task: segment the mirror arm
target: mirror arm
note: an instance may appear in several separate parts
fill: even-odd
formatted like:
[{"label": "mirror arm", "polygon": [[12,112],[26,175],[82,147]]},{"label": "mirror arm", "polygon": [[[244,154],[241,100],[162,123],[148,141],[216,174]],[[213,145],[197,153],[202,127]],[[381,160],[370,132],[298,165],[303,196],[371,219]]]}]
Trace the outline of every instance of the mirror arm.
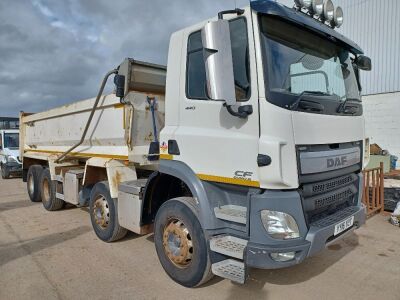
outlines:
[{"label": "mirror arm", "polygon": [[218,19],[222,20],[224,15],[227,14],[232,14],[243,15],[245,11],[242,9],[237,8],[233,10],[228,10],[222,11],[218,13]]},{"label": "mirror arm", "polygon": [[359,92],[363,91],[362,90],[362,88],[360,80],[360,74],[359,69],[355,61],[356,60],[352,60],[352,65],[355,75],[357,82],[357,84]]},{"label": "mirror arm", "polygon": [[242,106],[239,107],[237,112],[233,110],[231,105],[227,105],[225,102],[223,106],[226,107],[228,112],[233,116],[238,117],[242,119],[246,119],[247,117],[253,113],[253,109],[252,105],[248,105]]}]

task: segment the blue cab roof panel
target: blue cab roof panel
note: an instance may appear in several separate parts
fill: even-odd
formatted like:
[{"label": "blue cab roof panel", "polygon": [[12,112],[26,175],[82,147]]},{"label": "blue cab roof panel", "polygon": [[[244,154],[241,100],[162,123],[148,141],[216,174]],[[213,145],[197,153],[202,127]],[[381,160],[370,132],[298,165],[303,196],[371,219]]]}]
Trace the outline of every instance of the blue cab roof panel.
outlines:
[{"label": "blue cab roof panel", "polygon": [[287,7],[281,4],[274,1],[268,0],[260,0],[256,1],[251,1],[251,8],[255,11],[259,13],[278,16],[289,21],[305,27],[315,32],[326,36],[334,41],[338,42],[343,45],[355,54],[363,54],[363,50],[355,43],[349,39],[339,33],[330,27],[309,16],[302,12]]}]

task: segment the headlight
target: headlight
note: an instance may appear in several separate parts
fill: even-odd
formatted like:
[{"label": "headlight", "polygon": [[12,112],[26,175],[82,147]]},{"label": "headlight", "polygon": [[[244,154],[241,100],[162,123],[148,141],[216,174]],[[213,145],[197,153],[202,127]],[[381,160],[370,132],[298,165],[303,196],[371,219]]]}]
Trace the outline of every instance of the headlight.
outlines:
[{"label": "headlight", "polygon": [[321,16],[323,13],[323,9],[324,5],[323,0],[313,0],[312,3],[312,13],[317,16]]},{"label": "headlight", "polygon": [[343,11],[341,7],[337,7],[334,12],[334,22],[335,26],[339,28],[343,23]]},{"label": "headlight", "polygon": [[311,7],[312,5],[312,0],[295,0],[295,4],[296,3],[298,7],[303,8],[307,8],[307,9]]},{"label": "headlight", "polygon": [[334,6],[331,0],[325,0],[324,2],[323,9],[324,17],[325,21],[332,22],[334,18],[334,13],[335,11]]},{"label": "headlight", "polygon": [[13,163],[14,162],[18,163],[18,161],[15,157],[9,156],[7,156],[6,159],[8,163]]},{"label": "headlight", "polygon": [[261,219],[264,227],[269,235],[273,238],[282,240],[293,239],[300,237],[298,226],[296,222],[292,216],[288,214],[282,212],[266,210],[262,210],[261,213]]}]

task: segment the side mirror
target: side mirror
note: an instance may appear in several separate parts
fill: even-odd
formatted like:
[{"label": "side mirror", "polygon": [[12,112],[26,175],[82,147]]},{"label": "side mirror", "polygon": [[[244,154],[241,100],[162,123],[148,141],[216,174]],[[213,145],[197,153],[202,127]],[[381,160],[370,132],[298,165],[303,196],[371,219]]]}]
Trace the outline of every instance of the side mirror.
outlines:
[{"label": "side mirror", "polygon": [[372,66],[371,59],[368,57],[363,55],[359,55],[361,56],[358,56],[355,62],[358,68],[358,69],[366,71],[370,71],[372,70]]},{"label": "side mirror", "polygon": [[125,95],[125,76],[116,74],[114,78],[114,83],[116,87],[116,96],[120,98],[121,100]]},{"label": "side mirror", "polygon": [[223,100],[228,107],[236,104],[235,84],[234,82],[233,63],[230,34],[229,23],[227,20],[220,20],[208,22],[201,31],[205,63],[207,88],[208,96],[213,100]]}]

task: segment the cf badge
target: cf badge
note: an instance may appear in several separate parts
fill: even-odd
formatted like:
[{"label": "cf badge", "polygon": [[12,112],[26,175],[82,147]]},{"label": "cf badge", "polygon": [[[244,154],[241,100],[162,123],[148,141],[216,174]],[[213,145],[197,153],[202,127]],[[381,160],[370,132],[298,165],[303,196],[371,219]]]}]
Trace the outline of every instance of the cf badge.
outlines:
[{"label": "cf badge", "polygon": [[236,171],[234,174],[234,178],[237,179],[242,179],[246,180],[251,181],[251,178],[253,174],[253,172],[243,171]]}]

